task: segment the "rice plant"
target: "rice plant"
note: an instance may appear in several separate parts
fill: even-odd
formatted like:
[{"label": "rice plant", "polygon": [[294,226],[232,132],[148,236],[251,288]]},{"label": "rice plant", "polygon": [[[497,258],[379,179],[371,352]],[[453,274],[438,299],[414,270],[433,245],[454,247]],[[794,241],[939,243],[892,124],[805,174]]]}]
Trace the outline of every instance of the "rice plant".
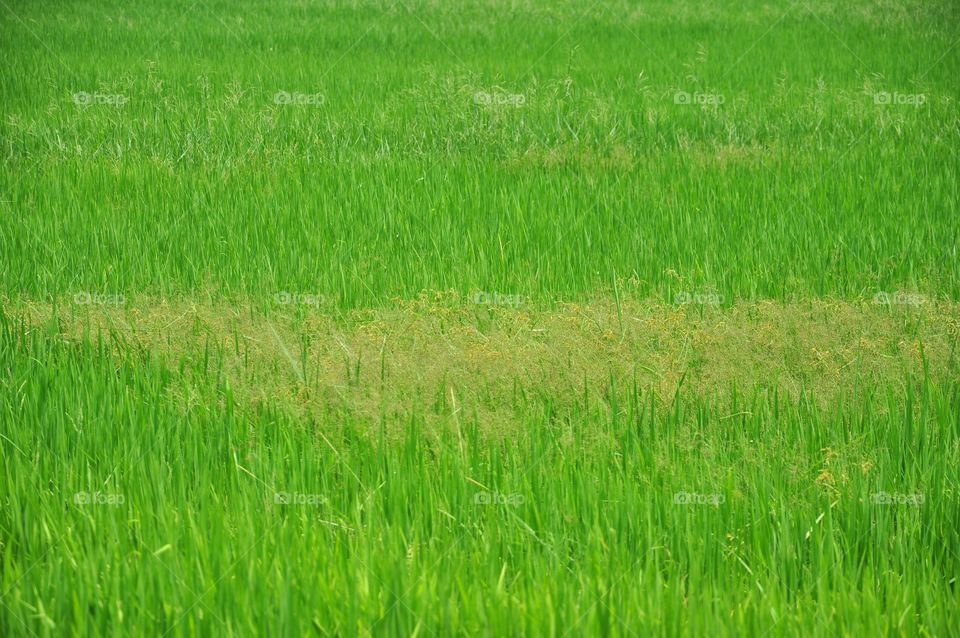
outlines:
[{"label": "rice plant", "polygon": [[951,0],[760,2],[317,0],[136,0],[124,3],[0,0],[0,615],[0,635],[335,636],[957,635],[960,631],[960,369],[958,116],[960,8]]}]

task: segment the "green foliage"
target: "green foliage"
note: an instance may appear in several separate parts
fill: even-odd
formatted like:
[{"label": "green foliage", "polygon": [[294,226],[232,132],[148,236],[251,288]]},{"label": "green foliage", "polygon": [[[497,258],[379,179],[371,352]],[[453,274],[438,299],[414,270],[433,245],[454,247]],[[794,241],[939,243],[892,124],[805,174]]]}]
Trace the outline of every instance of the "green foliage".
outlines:
[{"label": "green foliage", "polygon": [[849,298],[902,287],[954,298],[958,295],[958,88],[957,11],[954,3],[819,2],[780,7],[757,2],[601,3],[468,2],[184,2],[67,3],[9,7],[0,17],[3,97],[0,245],[0,284],[9,294],[43,298],[94,289],[117,294],[243,293],[256,295],[288,290],[325,294],[347,307],[364,307],[427,290],[493,290],[539,298],[578,298],[610,285],[610,273],[636,280],[643,295],[669,296],[670,271],[697,287],[712,287],[730,299],[833,295]]},{"label": "green foliage", "polygon": [[[167,358],[117,331],[68,337],[54,321],[25,321],[8,311],[23,302],[122,304],[122,298],[251,300],[269,307],[276,295],[330,311],[373,308],[433,291],[482,292],[486,304],[616,298],[616,340],[632,328],[623,303],[636,298],[711,305],[754,299],[955,300],[960,293],[957,154],[960,11],[952,0],[642,2],[194,0],[0,2],[0,635],[331,636],[959,635],[960,395],[957,381],[918,375],[827,401],[717,387],[715,395],[662,396],[610,374],[604,390],[562,399],[518,377],[514,387],[515,436],[506,441],[485,436],[481,413],[455,409],[443,383],[411,410],[384,409],[377,428],[333,408],[307,419],[276,400],[252,407],[235,400],[223,357],[248,351],[240,333],[222,334],[198,352]],[[345,359],[347,380],[387,379],[381,359]],[[283,355],[304,382],[321,383],[306,364],[310,335]]]}]

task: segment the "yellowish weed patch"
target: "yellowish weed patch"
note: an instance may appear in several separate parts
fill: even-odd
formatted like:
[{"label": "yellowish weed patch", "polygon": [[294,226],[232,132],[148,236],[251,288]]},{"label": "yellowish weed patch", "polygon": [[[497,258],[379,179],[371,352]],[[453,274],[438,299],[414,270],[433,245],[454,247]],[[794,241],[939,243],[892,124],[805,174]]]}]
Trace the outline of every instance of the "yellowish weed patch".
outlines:
[{"label": "yellowish weed patch", "polygon": [[492,429],[508,428],[519,401],[547,399],[557,406],[604,396],[612,386],[621,391],[636,386],[669,400],[677,390],[719,401],[732,390],[776,392],[794,399],[803,391],[825,403],[869,387],[897,388],[926,371],[935,379],[948,375],[958,336],[957,306],[930,304],[908,309],[822,300],[788,304],[767,302],[743,303],[723,309],[625,302],[619,315],[613,301],[522,309],[482,307],[440,296],[398,303],[390,308],[333,315],[318,309],[260,308],[256,304],[145,299],[130,300],[122,307],[72,306],[55,309],[48,304],[24,304],[15,309],[37,323],[56,314],[65,339],[96,333],[172,360],[202,361],[219,369],[242,402],[275,401],[305,415],[333,407],[376,422],[380,416],[421,409],[449,417],[477,416]]}]

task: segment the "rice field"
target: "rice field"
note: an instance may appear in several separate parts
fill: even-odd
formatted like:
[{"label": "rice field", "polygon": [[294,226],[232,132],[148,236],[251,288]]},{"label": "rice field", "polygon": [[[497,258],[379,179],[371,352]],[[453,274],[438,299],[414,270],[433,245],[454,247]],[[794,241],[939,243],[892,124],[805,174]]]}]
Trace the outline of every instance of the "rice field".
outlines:
[{"label": "rice field", "polygon": [[950,0],[658,1],[133,0],[126,3],[0,0],[0,636],[39,636],[944,636],[960,634],[960,161],[960,6]]}]

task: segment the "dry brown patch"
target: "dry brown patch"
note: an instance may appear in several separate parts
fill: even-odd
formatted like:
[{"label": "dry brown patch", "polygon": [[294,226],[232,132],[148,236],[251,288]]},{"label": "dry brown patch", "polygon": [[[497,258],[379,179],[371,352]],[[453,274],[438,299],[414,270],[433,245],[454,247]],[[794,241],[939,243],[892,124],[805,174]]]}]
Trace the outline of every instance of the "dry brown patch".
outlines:
[{"label": "dry brown patch", "polygon": [[742,391],[775,392],[794,399],[805,391],[825,404],[865,388],[902,388],[908,378],[923,375],[924,358],[931,378],[938,380],[954,371],[960,312],[956,304],[929,304],[909,309],[822,300],[785,304],[769,302],[741,303],[723,309],[624,301],[619,314],[613,301],[561,305],[555,308],[494,308],[463,303],[454,298],[426,298],[383,309],[332,314],[313,309],[268,309],[249,303],[145,299],[129,300],[123,308],[72,306],[55,311],[49,304],[20,304],[6,310],[23,313],[36,324],[57,314],[64,337],[75,340],[85,334],[105,334],[117,342],[148,350],[174,361],[201,361],[208,352],[211,367],[220,366],[237,397],[248,404],[271,400],[304,414],[339,408],[374,423],[383,415],[402,415],[412,410],[454,421],[476,416],[485,427],[498,430],[516,422],[517,411],[543,398],[560,407],[590,399],[602,402],[612,386],[623,392],[637,385],[669,400],[682,384],[684,393],[715,399],[726,396],[734,385]]}]

